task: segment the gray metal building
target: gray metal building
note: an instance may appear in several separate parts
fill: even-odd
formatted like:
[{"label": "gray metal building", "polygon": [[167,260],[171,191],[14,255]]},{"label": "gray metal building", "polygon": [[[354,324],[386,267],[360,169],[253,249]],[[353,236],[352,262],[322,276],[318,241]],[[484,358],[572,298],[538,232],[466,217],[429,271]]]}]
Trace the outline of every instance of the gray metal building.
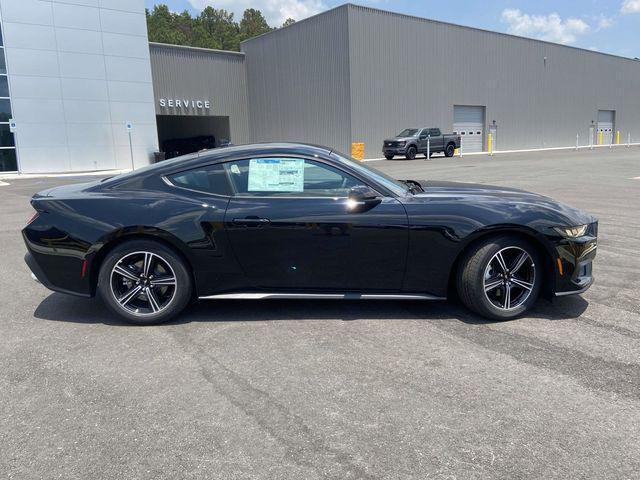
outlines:
[{"label": "gray metal building", "polygon": [[352,5],[344,5],[285,28],[242,42],[246,65],[251,139],[256,140],[296,140],[323,143],[348,151],[352,142],[365,142],[366,157],[379,157],[382,140],[408,126],[438,126],[444,130],[464,133],[463,152],[486,149],[488,130],[493,130],[497,150],[575,146],[577,133],[582,145],[599,141],[598,130],[603,130],[603,144],[615,139],[615,132],[620,131],[625,142],[629,133],[640,140],[640,61],[556,44],[450,24]]},{"label": "gray metal building", "polygon": [[118,169],[150,163],[155,151],[170,149],[168,141],[200,136],[227,139],[236,144],[263,141],[300,141],[329,145],[348,153],[353,142],[365,143],[365,157],[380,157],[382,140],[407,127],[432,126],[462,134],[463,152],[486,150],[488,132],[493,134],[495,150],[575,146],[577,134],[581,144],[614,142],[619,130],[622,142],[640,139],[640,62],[622,57],[347,4],[241,43],[242,52],[230,52],[148,43],[143,0],[0,0],[0,171],[47,172]]},{"label": "gray metal building", "polygon": [[250,142],[249,122],[244,53],[204,49],[151,43],[150,50],[159,144],[162,150],[166,141],[170,139],[210,135],[217,139],[231,139],[237,144]]}]

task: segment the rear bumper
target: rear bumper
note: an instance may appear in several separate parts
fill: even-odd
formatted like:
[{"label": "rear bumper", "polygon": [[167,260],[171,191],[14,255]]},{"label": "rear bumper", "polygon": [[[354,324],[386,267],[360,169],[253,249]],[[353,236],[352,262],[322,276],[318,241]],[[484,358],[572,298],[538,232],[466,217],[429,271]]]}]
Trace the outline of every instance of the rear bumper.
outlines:
[{"label": "rear bumper", "polygon": [[53,284],[40,266],[31,252],[27,252],[24,257],[25,262],[31,271],[31,275],[32,279],[41,284],[50,290],[57,292],[81,297],[90,298],[92,295],[88,293],[70,290]]},{"label": "rear bumper", "polygon": [[31,271],[31,275],[32,279],[50,289],[52,289],[50,286],[51,284],[47,277],[42,270],[35,260],[34,256],[29,252],[27,252],[24,257],[25,262]]}]

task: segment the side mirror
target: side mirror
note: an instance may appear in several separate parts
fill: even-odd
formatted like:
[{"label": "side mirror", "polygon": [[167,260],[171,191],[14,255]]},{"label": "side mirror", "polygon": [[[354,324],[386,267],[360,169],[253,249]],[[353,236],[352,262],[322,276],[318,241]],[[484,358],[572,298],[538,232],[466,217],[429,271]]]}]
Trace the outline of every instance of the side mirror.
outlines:
[{"label": "side mirror", "polygon": [[382,199],[378,193],[370,187],[362,185],[363,186],[357,186],[350,189],[347,204],[350,211],[355,212],[359,212],[366,211],[376,206],[382,202]]}]

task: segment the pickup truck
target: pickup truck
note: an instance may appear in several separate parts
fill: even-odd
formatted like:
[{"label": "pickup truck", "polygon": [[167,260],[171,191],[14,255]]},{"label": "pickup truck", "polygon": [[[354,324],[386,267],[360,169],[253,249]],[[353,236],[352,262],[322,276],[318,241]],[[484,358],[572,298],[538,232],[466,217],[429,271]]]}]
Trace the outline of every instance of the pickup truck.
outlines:
[{"label": "pickup truck", "polygon": [[449,134],[442,134],[439,128],[410,128],[404,130],[393,138],[384,140],[383,145],[383,153],[386,158],[390,160],[395,156],[400,155],[404,156],[408,159],[414,159],[418,153],[423,153],[427,156],[428,142],[429,144],[429,156],[434,153],[444,152],[445,156],[452,157],[456,149],[460,147],[461,139],[459,135]]}]

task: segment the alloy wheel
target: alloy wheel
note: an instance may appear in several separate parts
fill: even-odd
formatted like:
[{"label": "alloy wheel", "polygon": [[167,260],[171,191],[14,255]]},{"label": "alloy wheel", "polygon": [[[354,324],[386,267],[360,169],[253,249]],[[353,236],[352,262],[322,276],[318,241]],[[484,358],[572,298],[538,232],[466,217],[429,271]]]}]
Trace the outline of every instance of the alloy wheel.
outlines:
[{"label": "alloy wheel", "polygon": [[170,264],[158,254],[146,251],[138,251],[126,255],[119,259],[112,269],[110,277],[111,292],[114,298],[121,308],[136,316],[144,316],[155,315],[165,310],[172,302],[176,295],[177,289],[177,278]]},{"label": "alloy wheel", "polygon": [[533,291],[536,279],[536,272],[535,265],[530,254],[521,248],[513,246],[501,249],[491,259],[486,266],[483,281],[483,287],[486,298],[496,307],[505,311],[516,309],[526,302]]}]

